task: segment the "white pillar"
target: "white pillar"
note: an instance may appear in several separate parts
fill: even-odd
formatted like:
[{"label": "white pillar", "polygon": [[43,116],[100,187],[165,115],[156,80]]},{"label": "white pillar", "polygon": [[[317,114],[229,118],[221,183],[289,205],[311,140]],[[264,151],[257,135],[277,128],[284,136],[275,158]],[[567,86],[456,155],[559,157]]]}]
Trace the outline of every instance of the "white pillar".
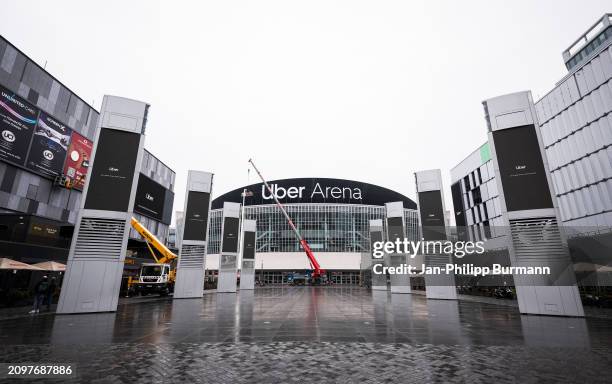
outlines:
[{"label": "white pillar", "polygon": [[[416,172],[415,177],[418,206],[423,237],[424,241],[440,241],[447,240],[447,232],[445,216],[445,204],[443,194],[441,171],[438,169]],[[454,275],[448,274],[439,274],[437,275],[425,275],[426,295],[427,299],[447,299],[456,300],[457,296]],[[424,262],[426,266],[436,267],[437,266],[443,267],[447,264],[453,262],[451,255],[443,254],[424,254]]]},{"label": "white pillar", "polygon": [[[375,269],[381,271],[381,266],[385,266],[385,255],[381,258],[373,257],[374,243],[384,241],[384,235],[383,222],[381,219],[369,220],[370,244],[371,251],[370,255],[371,263],[371,270],[372,290],[387,290],[387,278],[385,273],[378,274],[374,273]],[[375,265],[381,265],[378,267]]]},{"label": "white pillar", "polygon": [[206,251],[212,188],[213,174],[208,172],[189,170],[188,175],[184,213],[179,224],[177,216],[177,242],[179,249],[179,255],[177,265],[175,288],[173,298],[177,299],[186,298],[201,298],[203,295]]},{"label": "white pillar", "polygon": [[483,102],[488,128],[488,138],[501,205],[503,225],[507,227],[505,239],[509,253],[511,267],[551,267],[551,275],[533,275],[513,274],[520,313],[571,316],[584,316],[582,304],[578,290],[565,235],[560,225],[559,212],[547,161],[544,151],[543,143],[531,94],[527,91],[496,97]]},{"label": "white pillar", "polygon": [[58,306],[57,313],[75,313],[116,311],[134,203],[144,144],[144,134],[149,105],[139,101],[108,95],[103,98],[92,157],[80,209],[77,218]]},{"label": "white pillar", "polygon": [[[394,242],[398,239],[403,242],[406,237],[404,211],[403,202],[398,202],[386,203],[387,237],[387,241]],[[407,274],[391,274],[390,277],[391,289],[391,293],[411,293],[411,289],[410,276]],[[409,262],[408,255],[403,253],[394,253],[389,255],[388,255],[390,267],[398,267]]]},{"label": "white pillar", "polygon": [[240,290],[250,290],[254,289],[255,275],[255,263],[256,241],[256,220],[244,220],[242,227],[242,264],[240,278]]},{"label": "white pillar", "polygon": [[222,292],[235,293],[237,289],[237,269],[238,247],[240,212],[240,203],[224,202],[223,211],[222,233],[219,266],[218,282],[217,287],[217,292]]}]

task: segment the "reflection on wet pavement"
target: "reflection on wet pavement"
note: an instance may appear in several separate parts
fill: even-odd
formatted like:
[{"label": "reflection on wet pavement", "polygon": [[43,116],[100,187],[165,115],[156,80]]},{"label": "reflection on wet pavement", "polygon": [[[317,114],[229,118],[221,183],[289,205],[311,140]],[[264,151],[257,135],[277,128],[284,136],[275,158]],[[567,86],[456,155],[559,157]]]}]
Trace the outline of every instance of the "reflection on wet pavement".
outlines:
[{"label": "reflection on wet pavement", "polygon": [[435,344],[444,345],[522,345],[587,348],[592,345],[612,345],[612,334],[609,320],[520,315],[516,308],[468,301],[428,300],[420,295],[398,294],[354,288],[278,287],[231,293],[207,294],[203,299],[161,300],[121,306],[117,313],[69,315],[53,315],[0,321],[0,339],[5,344],[84,344],[134,342],[150,343],[255,342],[288,341],[324,341]]},{"label": "reflection on wet pavement", "polygon": [[139,382],[234,383],[285,383],[289,382],[344,383],[435,383],[458,382],[497,383],[608,383],[612,367],[612,339],[609,319],[593,318],[561,318],[520,315],[515,307],[464,300],[457,301],[429,300],[419,294],[393,294],[356,288],[284,288],[278,287],[231,293],[207,293],[203,299],[156,299],[121,305],[116,313],[69,315],[47,315],[0,321],[0,362],[50,362],[75,364],[78,375],[76,382],[89,383]]}]

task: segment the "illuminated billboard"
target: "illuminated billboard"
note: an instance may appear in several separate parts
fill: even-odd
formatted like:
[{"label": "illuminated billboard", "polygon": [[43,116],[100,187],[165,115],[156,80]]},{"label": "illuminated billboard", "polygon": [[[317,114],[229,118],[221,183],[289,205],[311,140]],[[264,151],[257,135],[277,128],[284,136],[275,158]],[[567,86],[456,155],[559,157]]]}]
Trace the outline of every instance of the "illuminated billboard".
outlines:
[{"label": "illuminated billboard", "polygon": [[71,137],[70,144],[68,148],[67,155],[64,167],[64,175],[68,178],[75,189],[82,190],[86,181],[87,171],[89,167],[91,155],[93,148],[93,142],[73,130]]},{"label": "illuminated billboard", "polygon": [[37,120],[38,110],[6,88],[0,86],[0,159],[17,165],[24,166],[31,139]]},{"label": "illuminated billboard", "polygon": [[37,173],[47,176],[53,177],[62,174],[65,157],[70,143],[72,130],[62,123],[42,111],[38,118],[38,122],[34,132],[26,165],[30,169]]}]

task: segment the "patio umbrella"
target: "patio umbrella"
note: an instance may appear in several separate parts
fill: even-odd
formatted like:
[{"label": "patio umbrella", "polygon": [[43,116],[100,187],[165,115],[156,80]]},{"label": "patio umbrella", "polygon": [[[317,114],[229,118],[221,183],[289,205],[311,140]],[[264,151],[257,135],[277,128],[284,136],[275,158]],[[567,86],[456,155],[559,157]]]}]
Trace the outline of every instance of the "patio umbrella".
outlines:
[{"label": "patio umbrella", "polygon": [[602,266],[597,269],[597,272],[612,272],[612,266],[606,265],[607,266]]},{"label": "patio umbrella", "polygon": [[606,272],[612,272],[612,266],[598,264],[592,263],[581,262],[579,263],[574,264],[574,271],[577,272],[597,272],[601,273]]},{"label": "patio umbrella", "polygon": [[32,265],[46,271],[65,271],[66,267],[66,265],[58,262],[52,261],[45,261],[47,262],[42,262],[34,264]]},{"label": "patio umbrella", "polygon": [[592,263],[584,262],[580,262],[573,265],[575,273],[576,272],[595,272],[602,265]]},{"label": "patio umbrella", "polygon": [[40,271],[44,269],[42,269],[36,266],[24,263],[7,258],[0,258],[0,269],[11,270],[35,270]]}]

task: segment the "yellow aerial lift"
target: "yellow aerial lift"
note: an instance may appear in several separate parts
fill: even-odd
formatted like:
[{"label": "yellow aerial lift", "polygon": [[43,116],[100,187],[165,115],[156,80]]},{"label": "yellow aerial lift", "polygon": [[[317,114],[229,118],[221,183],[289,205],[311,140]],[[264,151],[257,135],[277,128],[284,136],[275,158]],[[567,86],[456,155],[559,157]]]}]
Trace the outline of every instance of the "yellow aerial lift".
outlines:
[{"label": "yellow aerial lift", "polygon": [[[163,296],[173,292],[176,275],[176,271],[172,266],[172,261],[177,259],[177,255],[172,252],[136,219],[132,216],[131,225],[144,239],[155,262],[153,263],[143,263],[137,280],[131,278],[128,282],[128,290],[133,290],[142,295],[146,295],[150,293],[157,293]],[[157,250],[162,257],[158,257],[153,248]]]}]

